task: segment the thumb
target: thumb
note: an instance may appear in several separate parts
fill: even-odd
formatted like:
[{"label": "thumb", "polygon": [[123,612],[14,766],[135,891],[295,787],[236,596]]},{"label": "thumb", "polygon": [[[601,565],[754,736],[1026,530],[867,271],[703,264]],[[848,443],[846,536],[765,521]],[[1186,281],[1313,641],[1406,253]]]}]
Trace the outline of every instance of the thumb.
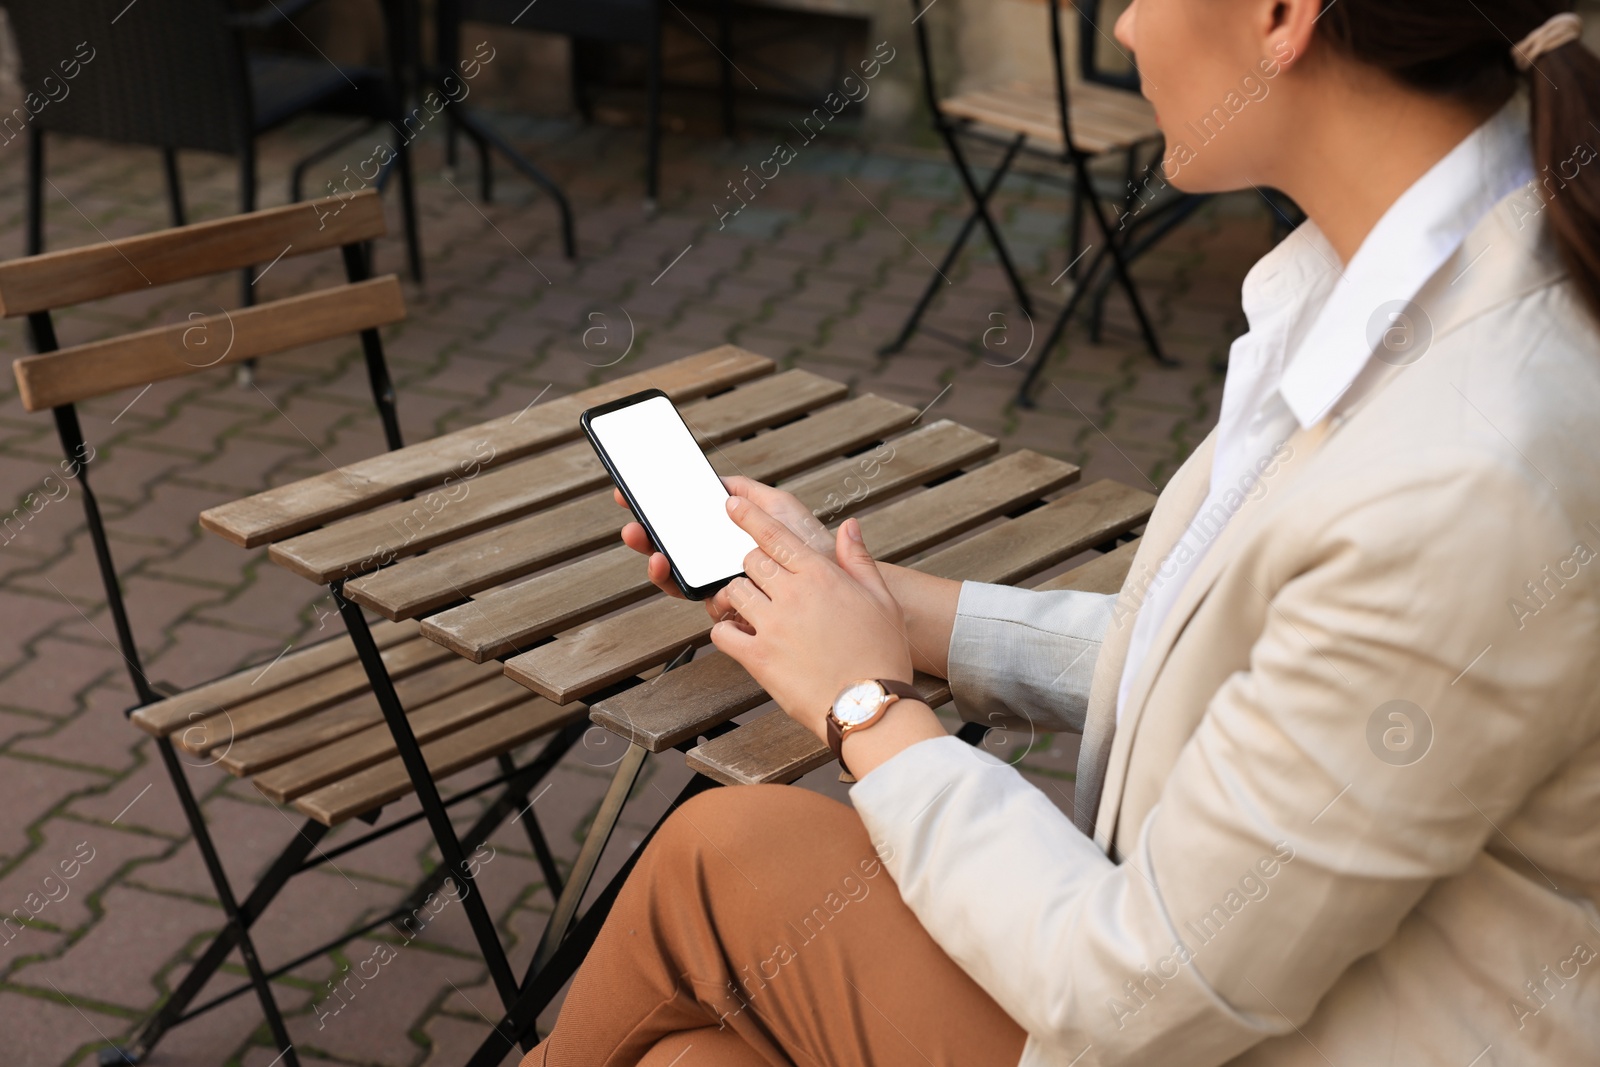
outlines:
[{"label": "thumb", "polygon": [[888,589],[869,550],[863,540],[858,519],[852,517],[840,526],[836,533],[836,557],[839,564],[846,572],[869,589],[888,596]]}]

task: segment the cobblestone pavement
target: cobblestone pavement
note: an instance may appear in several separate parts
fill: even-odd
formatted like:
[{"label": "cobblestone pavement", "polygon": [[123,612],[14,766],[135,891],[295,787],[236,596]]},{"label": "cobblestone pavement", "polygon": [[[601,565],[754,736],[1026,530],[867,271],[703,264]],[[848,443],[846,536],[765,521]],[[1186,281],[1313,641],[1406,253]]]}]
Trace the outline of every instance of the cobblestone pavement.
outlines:
[{"label": "cobblestone pavement", "polygon": [[[759,134],[736,144],[668,137],[662,210],[643,213],[636,132],[506,120],[504,125],[567,186],[577,212],[582,256],[563,261],[549,203],[501,165],[494,204],[476,202],[472,169],[448,177],[437,137],[419,142],[427,285],[408,285],[409,320],[386,333],[407,439],[419,440],[629,371],[729,341],[998,435],[1006,449],[1034,448],[1083,465],[1084,475],[1160,485],[1215,421],[1226,345],[1242,326],[1237,285],[1271,239],[1267,216],[1249,197],[1214,201],[1135,269],[1177,369],[1160,369],[1142,351],[1121,298],[1112,297],[1104,344],[1074,331],[1049,368],[1037,411],[1008,406],[1029,332],[983,244],[952,273],[925,332],[892,360],[873,354],[904,317],[964,213],[958,185],[937,154],[863,145],[836,134],[811,146],[722,229],[713,208],[742,169],[769,154]],[[0,914],[37,912],[26,927],[0,926],[0,1025],[7,1064],[88,1064],[105,1041],[131,1034],[221,923],[219,908],[152,745],[122,719],[132,694],[110,632],[75,487],[58,500],[44,479],[60,459],[50,419],[23,413],[7,374],[0,403],[0,501],[21,508],[0,549]],[[305,583],[197,528],[203,507],[374,453],[382,443],[355,344],[332,344],[263,363],[254,389],[217,370],[84,405],[85,432],[101,457],[92,477],[105,507],[138,638],[152,677],[188,685],[276,653],[332,624]],[[447,910],[347,1002],[325,998],[329,981],[375,950],[369,937],[301,966],[275,983],[304,1064],[460,1064],[485,1033],[496,1004],[460,909]],[[269,966],[383,912],[435,859],[421,825],[296,878],[255,929]],[[50,145],[47,244],[57,249],[147,231],[167,224],[157,154],[59,138]],[[189,768],[235,884],[249,884],[293,832],[286,813],[213,768]],[[63,344],[168,323],[235,302],[235,279],[130,294],[59,316]],[[275,1060],[254,998],[244,995],[170,1034],[150,1063],[265,1066]],[[521,971],[551,903],[526,843],[514,829],[497,835],[483,884]],[[1019,178],[1004,189],[999,206],[1030,280],[1042,294],[1066,260],[1060,194]],[[564,861],[571,861],[619,749],[596,738],[560,766],[539,809]],[[612,847],[612,870],[688,776],[677,754],[655,760]],[[192,217],[203,220],[234,210],[232,161],[195,155],[183,160]],[[22,254],[24,144],[0,145],[0,257]],[[336,127],[312,119],[264,141],[265,202],[281,202],[289,162]],[[1051,796],[1068,805],[1075,739],[1035,737],[1022,765]],[[268,299],[340,277],[336,255],[283,260],[258,285]],[[0,323],[0,352],[8,360],[27,351],[20,322]],[[400,243],[380,243],[379,268],[399,269]],[[236,956],[213,992],[245,974]],[[825,771],[807,783],[842,796]],[[46,883],[64,860],[76,877]]]}]

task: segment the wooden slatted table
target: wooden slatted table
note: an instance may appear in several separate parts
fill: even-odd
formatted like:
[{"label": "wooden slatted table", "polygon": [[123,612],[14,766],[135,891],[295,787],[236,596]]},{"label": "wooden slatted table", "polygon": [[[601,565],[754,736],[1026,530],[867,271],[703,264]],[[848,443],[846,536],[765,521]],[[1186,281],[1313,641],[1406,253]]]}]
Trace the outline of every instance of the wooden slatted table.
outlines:
[{"label": "wooden slatted table", "polygon": [[[801,370],[778,371],[770,359],[727,345],[207,511],[201,524],[242,547],[267,545],[273,562],[334,592],[356,648],[340,640],[287,657],[271,691],[234,706],[222,764],[273,798],[331,825],[417,790],[447,861],[458,851],[434,781],[588,718],[630,742],[522,983],[497,981],[508,1014],[472,1062],[494,1063],[510,1048],[500,1034],[522,1034],[576,965],[625,870],[574,928],[578,905],[646,756],[680,747],[700,774],[674,805],[715,782],[790,781],[827,760],[827,751],[778,711],[736,729],[731,720],[767,701],[759,686],[730,659],[708,648],[709,621],[702,605],[664,597],[647,581],[642,559],[617,541],[626,515],[613,503],[608,475],[578,431],[578,414],[588,406],[653,386],[672,395],[718,471],[780,484],[832,525],[859,512],[866,541],[878,558],[953,578],[1017,583],[1092,549],[1108,553],[1063,579],[1089,589],[1119,585],[1131,550],[1115,546],[1148,518],[1154,496],[1107,480],[1079,488],[1076,466],[1027,450],[1000,455],[996,440],[948,420],[923,421],[917,410]],[[220,734],[191,725],[205,694],[149,723],[198,753],[218,750]],[[920,677],[917,684],[935,706],[949,699],[943,682]],[[479,937],[494,974],[499,946]]]}]

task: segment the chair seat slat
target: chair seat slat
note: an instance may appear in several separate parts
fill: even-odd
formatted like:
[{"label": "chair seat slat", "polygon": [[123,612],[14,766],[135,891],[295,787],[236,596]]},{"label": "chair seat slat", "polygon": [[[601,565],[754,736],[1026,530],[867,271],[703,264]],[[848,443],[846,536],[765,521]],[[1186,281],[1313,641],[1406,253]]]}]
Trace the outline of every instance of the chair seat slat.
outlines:
[{"label": "chair seat slat", "polygon": [[[183,691],[173,697],[135,710],[129,718],[152,736],[164,736],[228,709],[323,673],[337,666],[356,661],[356,651],[342,628],[333,638],[297,650],[290,649],[274,662],[255,664],[234,673]],[[381,649],[417,637],[418,629],[414,622],[381,622],[371,627],[374,639]]]},{"label": "chair seat slat", "polygon": [[[382,722],[382,713],[370,689],[304,717],[284,720],[270,729],[238,740],[217,761],[229,773],[242,777],[253,775],[363,727]],[[395,692],[407,710],[420,707],[482,683],[493,676],[493,671],[458,658],[441,662],[395,681]]]},{"label": "chair seat slat", "polygon": [[[396,755],[393,737],[373,701],[370,719],[364,719],[359,727],[297,752],[294,757],[253,776],[252,782],[258,790],[276,802],[285,804],[311,791],[332,784]],[[499,674],[431,702],[408,707],[407,718],[418,741],[424,744],[509,708],[538,703],[538,698]]]},{"label": "chair seat slat", "polygon": [[[423,745],[421,751],[436,782],[548,732],[582,715],[586,709],[581,705],[559,707],[530,695],[526,701]],[[412,784],[400,758],[393,757],[301,797],[293,803],[298,811],[327,825],[335,825],[412,793]]]},{"label": "chair seat slat", "polygon": [[[221,720],[214,716],[202,723],[203,729],[186,729],[172,738],[179,747],[195,755],[206,755],[254,735],[303,718],[370,689],[368,677],[361,662],[353,661],[316,676],[229,709]],[[450,653],[431,642],[418,638],[397,644],[381,652],[382,659],[391,679],[397,683],[408,676],[450,661]]]}]

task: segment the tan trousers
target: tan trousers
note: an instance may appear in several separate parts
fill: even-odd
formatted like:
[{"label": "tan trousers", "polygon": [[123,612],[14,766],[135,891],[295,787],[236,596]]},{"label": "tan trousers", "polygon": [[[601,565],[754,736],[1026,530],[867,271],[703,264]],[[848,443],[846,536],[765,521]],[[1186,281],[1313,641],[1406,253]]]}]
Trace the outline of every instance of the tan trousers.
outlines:
[{"label": "tan trousers", "polygon": [[903,901],[852,808],[806,790],[779,785],[717,788],[692,799],[668,820],[648,846],[575,978],[552,1034],[523,1061],[523,1067],[622,1067],[747,1067],[796,1064],[802,1067],[1016,1067],[1026,1035],[932,940]]}]

